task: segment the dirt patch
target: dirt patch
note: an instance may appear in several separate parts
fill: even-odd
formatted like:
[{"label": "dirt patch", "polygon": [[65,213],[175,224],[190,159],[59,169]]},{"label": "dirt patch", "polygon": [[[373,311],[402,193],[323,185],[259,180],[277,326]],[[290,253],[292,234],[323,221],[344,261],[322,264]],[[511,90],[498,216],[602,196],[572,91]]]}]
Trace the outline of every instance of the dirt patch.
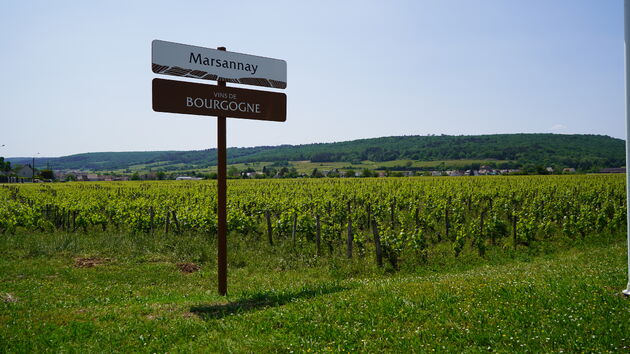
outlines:
[{"label": "dirt patch", "polygon": [[6,293],[1,296],[0,297],[1,301],[7,303],[17,303],[18,301],[18,299],[13,295],[9,293]]},{"label": "dirt patch", "polygon": [[105,258],[91,257],[86,258],[82,257],[80,257],[75,259],[74,267],[81,268],[89,268],[105,263],[109,261],[110,260]]},{"label": "dirt patch", "polygon": [[183,315],[184,318],[193,318],[197,316],[194,313],[190,312],[185,312]]},{"label": "dirt patch", "polygon": [[180,271],[184,273],[188,274],[196,272],[200,270],[200,266],[197,265],[193,263],[187,262],[185,263],[178,263],[177,266]]}]

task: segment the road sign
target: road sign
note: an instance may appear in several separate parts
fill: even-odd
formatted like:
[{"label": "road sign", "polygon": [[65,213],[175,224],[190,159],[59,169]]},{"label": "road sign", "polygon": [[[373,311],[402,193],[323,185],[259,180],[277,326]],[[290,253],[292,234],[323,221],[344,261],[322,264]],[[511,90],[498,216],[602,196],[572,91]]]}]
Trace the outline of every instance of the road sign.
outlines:
[{"label": "road sign", "polygon": [[225,47],[219,47],[217,50],[169,42],[154,40],[152,44],[152,69],[154,73],[218,81],[217,86],[180,81],[153,79],[152,84],[153,110],[159,112],[217,116],[217,265],[218,291],[220,295],[227,296],[227,178],[226,117],[253,119],[257,120],[286,121],[286,95],[282,93],[225,87],[227,82],[279,88],[286,88],[286,61],[230,52],[226,52]]},{"label": "road sign", "polygon": [[217,116],[282,122],[286,120],[286,95],[283,93],[243,89],[232,87],[226,87],[188,82],[159,79],[153,79],[153,110],[157,112],[165,112],[198,115]]},{"label": "road sign", "polygon": [[154,73],[218,81],[285,89],[287,85],[287,68],[286,61],[282,60],[237,53],[158,40],[153,40],[152,45],[152,69]]}]

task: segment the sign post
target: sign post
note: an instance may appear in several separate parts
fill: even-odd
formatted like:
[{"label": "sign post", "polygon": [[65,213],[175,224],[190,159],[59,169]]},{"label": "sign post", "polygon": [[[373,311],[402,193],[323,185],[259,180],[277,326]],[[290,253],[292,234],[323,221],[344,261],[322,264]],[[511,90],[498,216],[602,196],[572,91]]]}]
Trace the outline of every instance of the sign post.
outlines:
[{"label": "sign post", "polygon": [[154,73],[207,80],[218,80],[217,86],[170,80],[153,79],[152,86],[153,111],[197,115],[217,116],[217,235],[218,293],[223,296],[227,295],[227,180],[226,117],[276,121],[282,122],[286,120],[286,95],[282,93],[226,87],[227,82],[286,89],[286,61],[237,53],[227,52],[225,47],[213,49],[155,40],[152,44],[152,69]]},{"label": "sign post", "polygon": [[630,296],[630,47],[630,0],[624,0],[624,21],[625,43],[625,73],[626,95],[626,126],[627,130],[626,139],[626,175],[627,211],[627,217],[628,267],[628,283],[626,289],[622,291],[625,295]]},{"label": "sign post", "polygon": [[[218,236],[217,240],[218,254],[218,293],[223,296],[227,295],[227,178],[226,173],[227,169],[226,144],[226,116],[219,116],[217,120],[217,151],[218,155],[217,164],[217,200]],[[226,87],[225,81],[219,80],[218,87]],[[219,47],[218,50],[226,51],[226,47]]]}]

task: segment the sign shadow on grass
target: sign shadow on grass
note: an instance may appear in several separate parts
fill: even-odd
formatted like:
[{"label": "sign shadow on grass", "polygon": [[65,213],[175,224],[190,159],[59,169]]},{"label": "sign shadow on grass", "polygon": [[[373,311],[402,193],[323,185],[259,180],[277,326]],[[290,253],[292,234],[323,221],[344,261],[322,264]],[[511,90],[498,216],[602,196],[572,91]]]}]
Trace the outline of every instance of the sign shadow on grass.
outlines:
[{"label": "sign shadow on grass", "polygon": [[230,315],[243,313],[271,307],[281,306],[297,299],[308,298],[349,290],[351,288],[339,286],[330,286],[328,287],[320,287],[313,289],[304,288],[298,291],[290,292],[273,292],[267,291],[255,293],[247,297],[225,304],[201,305],[191,307],[190,311],[205,320],[219,319]]}]

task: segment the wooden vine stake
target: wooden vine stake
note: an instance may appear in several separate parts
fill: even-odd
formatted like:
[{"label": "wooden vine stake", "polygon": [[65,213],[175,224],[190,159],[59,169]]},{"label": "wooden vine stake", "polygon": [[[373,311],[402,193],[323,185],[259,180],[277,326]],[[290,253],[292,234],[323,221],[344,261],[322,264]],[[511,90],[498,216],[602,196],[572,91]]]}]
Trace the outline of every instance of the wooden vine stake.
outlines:
[{"label": "wooden vine stake", "polygon": [[376,220],[372,220],[372,227],[374,239],[376,256],[377,265],[381,267],[383,266],[382,253],[380,238],[378,231],[378,226]]},{"label": "wooden vine stake", "polygon": [[293,216],[292,235],[292,245],[294,249],[296,245],[296,238],[297,220],[297,212],[294,212]]},{"label": "wooden vine stake", "polygon": [[270,214],[269,210],[266,210],[265,213],[266,220],[267,226],[268,241],[271,246],[273,246],[272,227]]},{"label": "wooden vine stake", "polygon": [[353,232],[352,227],[351,208],[350,201],[348,201],[347,206],[348,221],[347,238],[347,258],[352,258],[353,244]]},{"label": "wooden vine stake", "polygon": [[320,219],[319,215],[316,215],[316,248],[317,256],[320,256],[321,254],[321,228]]}]

